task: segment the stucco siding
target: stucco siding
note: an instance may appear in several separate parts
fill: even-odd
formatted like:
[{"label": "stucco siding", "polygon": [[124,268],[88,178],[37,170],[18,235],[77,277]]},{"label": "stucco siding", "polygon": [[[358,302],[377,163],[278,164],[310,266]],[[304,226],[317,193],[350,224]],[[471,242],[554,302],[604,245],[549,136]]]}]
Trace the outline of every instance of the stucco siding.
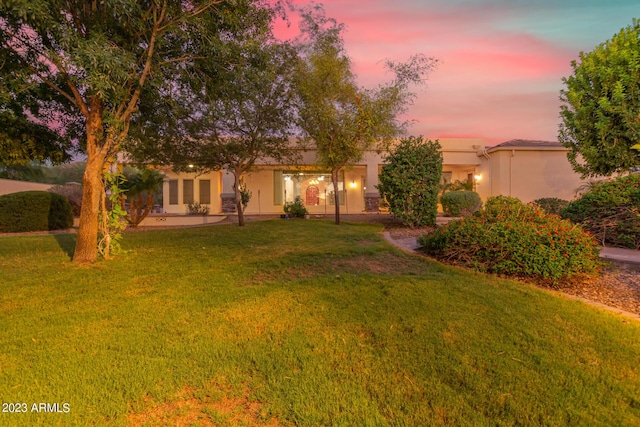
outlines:
[{"label": "stucco siding", "polygon": [[0,195],[8,194],[25,191],[46,191],[51,188],[52,184],[47,184],[31,182],[12,180],[4,179],[0,179]]}]

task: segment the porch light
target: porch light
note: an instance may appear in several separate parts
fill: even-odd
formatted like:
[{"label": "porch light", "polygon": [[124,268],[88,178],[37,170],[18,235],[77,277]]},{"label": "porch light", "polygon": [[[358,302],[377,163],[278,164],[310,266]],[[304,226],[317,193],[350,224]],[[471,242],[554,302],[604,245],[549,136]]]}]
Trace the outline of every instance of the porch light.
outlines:
[{"label": "porch light", "polygon": [[482,175],[480,174],[476,175],[475,174],[474,178],[476,182],[478,182],[482,180]]},{"label": "porch light", "polygon": [[350,188],[355,189],[357,186],[356,182],[354,181],[356,180],[353,181],[349,184]]}]

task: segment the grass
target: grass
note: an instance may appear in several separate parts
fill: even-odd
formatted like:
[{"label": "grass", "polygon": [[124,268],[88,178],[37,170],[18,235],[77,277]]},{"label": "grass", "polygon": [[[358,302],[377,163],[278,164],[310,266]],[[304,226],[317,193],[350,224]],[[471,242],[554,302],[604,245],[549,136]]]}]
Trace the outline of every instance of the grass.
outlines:
[{"label": "grass", "polygon": [[[1,237],[0,244],[0,400],[4,403],[27,403],[27,413],[0,413],[0,425],[96,425],[343,426],[486,425],[640,425],[640,323],[515,282],[450,268],[397,250],[382,240],[379,225],[346,223],[338,228],[327,221],[259,221],[242,228],[231,225],[126,234],[124,245],[128,252],[111,261],[85,267],[69,262],[75,235]],[[33,403],[68,404],[69,413],[31,412]]]}]

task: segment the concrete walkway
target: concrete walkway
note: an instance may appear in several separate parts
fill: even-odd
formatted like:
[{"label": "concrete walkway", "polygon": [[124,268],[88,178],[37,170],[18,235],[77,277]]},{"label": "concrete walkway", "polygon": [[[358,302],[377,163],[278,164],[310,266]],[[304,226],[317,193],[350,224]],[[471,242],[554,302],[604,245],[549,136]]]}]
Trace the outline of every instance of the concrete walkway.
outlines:
[{"label": "concrete walkway", "polygon": [[[640,271],[640,251],[629,249],[603,247],[600,252],[600,258],[620,266]],[[420,247],[416,239],[412,237],[408,238],[392,238],[388,232],[384,232],[383,234],[386,240],[398,247],[409,252],[416,252]]]}]

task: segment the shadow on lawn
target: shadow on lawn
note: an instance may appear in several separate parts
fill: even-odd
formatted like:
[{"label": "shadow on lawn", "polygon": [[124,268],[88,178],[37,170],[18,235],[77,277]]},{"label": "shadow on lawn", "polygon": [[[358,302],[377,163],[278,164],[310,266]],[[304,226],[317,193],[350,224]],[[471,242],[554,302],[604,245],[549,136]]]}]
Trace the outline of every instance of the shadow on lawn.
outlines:
[{"label": "shadow on lawn", "polygon": [[70,260],[72,261],[76,243],[77,234],[73,233],[66,233],[64,234],[55,234],[54,237],[61,249],[68,255]]}]

